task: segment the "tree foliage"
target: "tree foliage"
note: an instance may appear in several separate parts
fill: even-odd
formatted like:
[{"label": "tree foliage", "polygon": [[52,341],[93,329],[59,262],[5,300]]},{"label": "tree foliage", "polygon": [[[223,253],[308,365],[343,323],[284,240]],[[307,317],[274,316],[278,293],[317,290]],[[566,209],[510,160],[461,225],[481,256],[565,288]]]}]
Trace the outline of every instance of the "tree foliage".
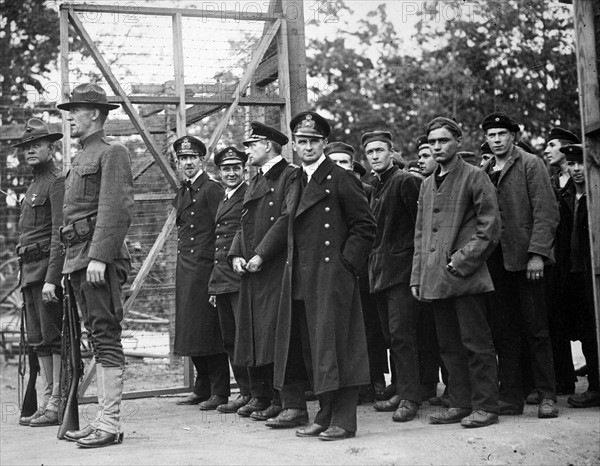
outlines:
[{"label": "tree foliage", "polygon": [[[438,115],[448,116],[461,123],[465,136],[465,149],[477,150],[483,136],[478,126],[485,115],[493,111],[506,111],[524,125],[523,139],[544,137],[550,126],[561,125],[576,131],[579,126],[576,62],[573,52],[574,36],[571,11],[567,6],[546,0],[531,2],[512,0],[500,3],[479,0],[468,4],[472,7],[448,18],[443,17],[442,2],[429,2],[427,10],[420,12],[413,41],[419,46],[411,48],[400,39],[384,5],[378,6],[352,30],[341,29],[336,38],[310,41],[308,53],[308,75],[320,84],[313,108],[330,114],[335,124],[330,140],[342,139],[358,147],[362,132],[375,129],[388,129],[394,133],[396,146],[405,153],[414,152],[413,141],[423,133],[426,122]],[[352,49],[347,43],[359,44]]]}]

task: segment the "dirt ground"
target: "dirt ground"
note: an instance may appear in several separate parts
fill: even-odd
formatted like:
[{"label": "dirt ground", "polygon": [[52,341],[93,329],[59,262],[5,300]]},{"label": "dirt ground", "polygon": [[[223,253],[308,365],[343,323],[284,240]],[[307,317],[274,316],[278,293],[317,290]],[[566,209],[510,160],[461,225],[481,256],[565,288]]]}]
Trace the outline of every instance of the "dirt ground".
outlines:
[{"label": "dirt ground", "polygon": [[[537,407],[527,406],[524,415],[501,417],[500,424],[480,429],[465,429],[458,425],[436,426],[427,424],[427,415],[437,408],[424,403],[416,420],[403,424],[391,422],[391,413],[376,413],[371,404],[358,406],[359,429],[356,438],[337,442],[331,442],[295,437],[293,429],[273,430],[261,423],[237,416],[200,412],[197,407],[174,405],[180,396],[168,396],[124,401],[122,407],[125,436],[124,444],[93,450],[80,449],[72,443],[56,439],[57,427],[34,428],[18,426],[17,366],[13,363],[0,367],[0,400],[2,408],[0,427],[0,462],[3,466],[40,464],[49,465],[101,464],[106,465],[251,464],[333,464],[362,465],[441,464],[600,465],[600,408],[579,410],[567,407],[566,397],[559,397],[560,418],[540,421],[537,417]],[[80,405],[81,423],[95,415],[96,405]],[[577,390],[583,392],[588,382],[580,377]],[[315,401],[309,405],[311,420],[317,408]],[[139,371],[139,367],[132,367],[131,372]]]}]

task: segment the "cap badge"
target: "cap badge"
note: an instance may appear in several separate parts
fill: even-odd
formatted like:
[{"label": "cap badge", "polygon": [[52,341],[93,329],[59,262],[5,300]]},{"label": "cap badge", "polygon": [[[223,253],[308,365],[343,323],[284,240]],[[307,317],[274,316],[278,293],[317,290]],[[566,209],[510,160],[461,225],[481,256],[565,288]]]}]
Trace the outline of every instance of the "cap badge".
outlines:
[{"label": "cap badge", "polygon": [[191,143],[189,139],[185,138],[182,142],[181,145],[181,149],[184,150],[190,150],[191,148]]},{"label": "cap badge", "polygon": [[315,123],[313,119],[312,115],[306,115],[305,119],[302,121],[301,125],[303,128],[307,128],[314,129],[315,127]]},{"label": "cap badge", "polygon": [[233,150],[230,149],[227,153],[227,155],[231,156],[235,156],[236,155]]},{"label": "cap badge", "polygon": [[499,116],[498,118],[497,116],[495,119],[496,122],[499,122],[500,120]]}]

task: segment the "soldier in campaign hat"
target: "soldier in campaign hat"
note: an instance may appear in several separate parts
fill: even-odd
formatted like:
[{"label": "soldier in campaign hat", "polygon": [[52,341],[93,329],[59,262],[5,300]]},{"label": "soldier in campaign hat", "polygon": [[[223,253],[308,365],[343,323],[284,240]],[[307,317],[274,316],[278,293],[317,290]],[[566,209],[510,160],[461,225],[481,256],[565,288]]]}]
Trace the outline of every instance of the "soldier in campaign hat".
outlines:
[{"label": "soldier in campaign hat", "polygon": [[555,377],[553,365],[551,341],[548,332],[544,274],[545,265],[554,263],[553,243],[559,215],[546,167],[540,158],[523,150],[515,145],[516,135],[521,128],[511,117],[503,113],[493,113],[485,117],[481,125],[494,156],[484,169],[497,189],[502,227],[500,243],[487,261],[496,291],[490,301],[493,309],[490,313],[494,342],[498,355],[500,387],[499,400],[499,414],[518,414],[523,412],[523,403],[521,361],[521,334],[527,339],[535,389],[539,395],[538,418],[557,418]]},{"label": "soldier in campaign hat", "polygon": [[228,358],[224,348],[217,315],[209,302],[209,280],[212,272],[215,253],[216,224],[215,219],[219,203],[223,195],[223,190],[220,184],[212,180],[203,169],[204,161],[207,151],[203,142],[194,136],[186,135],[174,141],[173,146],[184,180],[173,202],[177,215],[176,220],[178,236],[178,243],[175,290],[175,331],[174,354],[190,357],[197,371],[196,382],[193,393],[179,404],[199,404],[199,410],[215,410],[218,406],[227,402],[230,392]]},{"label": "soldier in campaign hat", "polygon": [[[562,127],[552,127],[548,133],[544,156],[549,166],[551,175],[550,180],[558,204],[560,219],[556,230],[554,247],[555,263],[548,271],[547,282],[547,300],[549,327],[552,343],[554,364],[557,386],[557,393],[564,394],[570,394],[574,393],[576,379],[573,362],[570,337],[567,331],[570,327],[571,317],[571,301],[567,296],[567,280],[570,270],[570,244],[573,216],[573,199],[575,192],[565,154],[561,149],[571,144],[580,144],[580,139],[576,134]],[[533,404],[540,399],[535,391],[528,395],[527,402]]]},{"label": "soldier in campaign hat", "polygon": [[126,146],[107,140],[103,128],[109,112],[119,107],[109,103],[105,91],[96,84],[82,84],[74,88],[70,101],[57,105],[61,109],[67,111],[67,119],[71,126],[72,136],[79,139],[82,149],[76,154],[66,178],[63,217],[62,240],[65,245],[65,258],[63,273],[67,275],[90,338],[96,362],[100,416],[78,431],[67,431],[64,436],[81,447],[94,448],[123,442],[123,434],[120,416],[125,360],[121,339],[123,311],[121,299],[121,291],[130,270],[130,257],[125,244],[125,238],[131,222],[133,206],[133,181],[130,156]]},{"label": "soldier in campaign hat", "polygon": [[64,193],[64,177],[53,161],[54,142],[62,138],[62,133],[50,132],[47,126],[39,119],[33,118],[28,120],[20,140],[11,147],[23,149],[26,163],[32,168],[33,179],[21,204],[21,216],[19,222],[19,242],[17,249],[20,266],[20,282],[25,303],[25,315],[27,326],[27,344],[34,350],[38,357],[43,384],[43,397],[36,412],[28,416],[22,416],[19,420],[19,424],[37,427],[58,424],[58,407],[60,396],[62,301],[61,275],[64,256],[60,239],[59,229],[62,224],[62,209]]},{"label": "soldier in campaign hat", "polygon": [[239,319],[236,326],[236,335],[234,351],[234,363],[248,368],[251,383],[252,399],[237,411],[238,415],[256,420],[265,421],[278,415],[281,410],[279,392],[273,389],[274,342],[282,275],[285,262],[285,233],[288,217],[282,214],[282,206],[290,177],[295,169],[281,156],[282,148],[288,141],[288,137],[277,129],[257,121],[253,121],[248,136],[243,142],[248,156],[248,163],[257,168],[257,172],[250,182],[243,199],[241,222],[229,251],[228,259],[233,269],[241,278],[239,297]]},{"label": "soldier in campaign hat", "polygon": [[282,390],[283,412],[266,423],[272,427],[298,426],[309,421],[303,389],[309,378],[321,405],[312,425],[297,430],[296,435],[303,437],[317,437],[323,440],[339,440],[354,436],[357,428],[356,413],[359,386],[369,384],[368,358],[357,274],[363,266],[374,239],[375,224],[360,182],[349,170],[344,170],[323,154],[331,128],[326,119],[314,112],[302,112],[291,120],[290,126],[293,136],[293,147],[302,162],[302,167],[295,169],[286,195],[287,237],[287,250],[275,340],[274,385]]}]

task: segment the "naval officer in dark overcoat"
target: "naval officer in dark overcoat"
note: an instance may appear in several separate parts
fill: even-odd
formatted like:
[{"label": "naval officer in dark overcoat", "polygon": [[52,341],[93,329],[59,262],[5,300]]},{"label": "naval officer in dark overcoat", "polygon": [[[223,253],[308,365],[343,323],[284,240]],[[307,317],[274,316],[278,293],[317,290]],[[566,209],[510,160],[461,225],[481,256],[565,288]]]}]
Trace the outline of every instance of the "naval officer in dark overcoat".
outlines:
[{"label": "naval officer in dark overcoat", "polygon": [[173,145],[184,180],[173,202],[177,212],[176,220],[178,237],[175,295],[176,307],[174,354],[190,357],[197,371],[198,379],[210,381],[210,398],[199,403],[200,410],[215,410],[219,404],[226,403],[230,392],[228,359],[223,347],[217,311],[209,304],[208,284],[212,270],[215,252],[215,216],[224,192],[219,183],[210,179],[203,167],[206,148],[202,141],[192,136],[187,135],[176,140]]}]

